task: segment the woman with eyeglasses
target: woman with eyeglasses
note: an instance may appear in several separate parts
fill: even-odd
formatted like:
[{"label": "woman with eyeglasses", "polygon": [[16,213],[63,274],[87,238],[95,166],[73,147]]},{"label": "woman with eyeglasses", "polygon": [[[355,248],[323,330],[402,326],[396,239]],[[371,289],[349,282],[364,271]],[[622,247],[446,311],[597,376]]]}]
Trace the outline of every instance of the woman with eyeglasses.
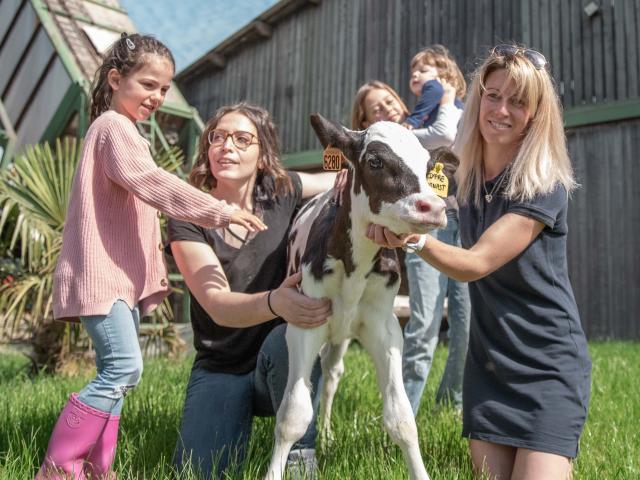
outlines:
[{"label": "woman with eyeglasses", "polygon": [[[254,416],[272,416],[276,413],[287,382],[288,354],[284,335],[287,322],[303,328],[310,328],[323,324],[331,313],[330,300],[309,298],[297,292],[300,273],[285,278],[288,230],[295,211],[301,200],[332,188],[336,173],[309,174],[288,172],[281,166],[276,129],[268,113],[262,108],[242,103],[220,108],[207,124],[200,140],[198,157],[190,175],[190,182],[214,197],[258,217],[268,226],[267,230],[254,233],[235,225],[211,230],[188,222],[170,220],[168,229],[171,252],[192,296],[191,313],[196,356],[189,381],[174,462],[179,470],[193,468],[206,478],[223,476],[241,463],[245,455]],[[293,448],[289,458],[296,468],[314,470],[316,430],[313,421],[306,434]],[[318,393],[319,363],[312,374],[313,392]]]},{"label": "woman with eyeglasses", "polygon": [[463,386],[463,435],[468,438],[475,473],[501,479],[564,479],[571,473],[571,459],[576,457],[589,403],[591,362],[568,274],[566,250],[568,196],[576,185],[567,151],[559,100],[542,53],[510,44],[495,47],[474,75],[454,148],[461,161],[457,173],[462,249],[446,244],[428,236],[402,238],[379,226],[371,225],[368,235],[383,246],[408,248],[449,276],[469,283],[471,299],[471,331]]}]

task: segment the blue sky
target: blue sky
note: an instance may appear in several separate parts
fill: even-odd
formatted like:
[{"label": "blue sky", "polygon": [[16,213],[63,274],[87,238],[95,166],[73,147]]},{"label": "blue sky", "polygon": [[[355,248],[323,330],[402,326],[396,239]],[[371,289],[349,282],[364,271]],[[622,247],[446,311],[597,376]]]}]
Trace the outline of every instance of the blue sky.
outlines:
[{"label": "blue sky", "polygon": [[170,48],[175,57],[178,71],[183,69],[219,43],[276,3],[276,0],[119,0],[122,7],[126,9],[140,33],[153,34]]}]

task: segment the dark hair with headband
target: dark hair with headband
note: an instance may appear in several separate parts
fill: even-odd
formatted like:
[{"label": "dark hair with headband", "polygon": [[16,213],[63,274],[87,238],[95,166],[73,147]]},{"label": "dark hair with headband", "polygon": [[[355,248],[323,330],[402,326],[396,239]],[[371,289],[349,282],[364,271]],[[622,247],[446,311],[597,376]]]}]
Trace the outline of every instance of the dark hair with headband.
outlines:
[{"label": "dark hair with headband", "polygon": [[92,90],[90,116],[91,122],[110,108],[113,91],[108,82],[108,74],[111,69],[116,69],[122,76],[126,76],[136,71],[144,65],[146,55],[153,54],[168,59],[175,71],[175,60],[170,50],[163,43],[151,36],[135,34],[129,35],[123,33],[120,39],[114,43],[104,55],[102,64],[96,72]]}]

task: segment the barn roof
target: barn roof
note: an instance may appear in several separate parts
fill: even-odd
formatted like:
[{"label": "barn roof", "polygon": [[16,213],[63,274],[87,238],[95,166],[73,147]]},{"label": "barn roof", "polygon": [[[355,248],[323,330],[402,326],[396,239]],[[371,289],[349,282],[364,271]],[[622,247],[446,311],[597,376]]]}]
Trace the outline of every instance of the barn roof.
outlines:
[{"label": "barn roof", "polygon": [[240,29],[217,45],[191,64],[178,73],[176,77],[178,81],[185,77],[212,69],[225,69],[226,60],[231,56],[236,54],[246,46],[259,41],[268,40],[271,36],[273,28],[279,23],[291,15],[304,8],[320,4],[322,0],[281,0]]},{"label": "barn roof", "polygon": [[[5,164],[9,157],[6,153],[43,140],[49,140],[66,133],[83,134],[87,127],[86,108],[92,80],[101,60],[101,55],[123,32],[135,33],[135,26],[117,0],[1,0],[0,5],[0,131],[0,156]],[[165,115],[178,117],[201,124],[198,115],[181,94],[176,84],[172,86],[160,111]]]}]

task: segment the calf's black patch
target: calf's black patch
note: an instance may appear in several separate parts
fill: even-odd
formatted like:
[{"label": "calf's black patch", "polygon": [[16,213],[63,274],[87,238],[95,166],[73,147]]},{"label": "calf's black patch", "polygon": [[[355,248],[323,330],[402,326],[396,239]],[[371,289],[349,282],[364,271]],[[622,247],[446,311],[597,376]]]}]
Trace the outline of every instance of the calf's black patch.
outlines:
[{"label": "calf's black patch", "polygon": [[390,288],[395,286],[399,280],[400,274],[400,268],[397,253],[394,249],[381,248],[374,258],[374,261],[372,269],[367,275],[367,277],[372,274],[377,274],[387,278],[386,288]]},{"label": "calf's black patch", "polygon": [[379,214],[383,202],[393,203],[412,194],[420,192],[420,186],[418,177],[401,158],[386,144],[380,141],[374,140],[369,143],[359,159],[355,164],[356,173],[355,177],[354,190],[358,195],[363,189],[368,198],[371,211],[375,214]]},{"label": "calf's black patch", "polygon": [[[326,201],[318,215],[314,220],[309,233],[305,250],[302,256],[302,263],[310,265],[310,270],[315,279],[319,280],[325,275],[333,272],[324,268],[325,259],[330,256],[343,262],[346,276],[348,276],[356,269],[353,261],[352,244],[349,235],[352,226],[350,217],[351,209],[351,200],[350,195],[344,194],[340,205],[331,201]],[[345,192],[349,191],[353,178],[353,171],[349,171]]]}]

